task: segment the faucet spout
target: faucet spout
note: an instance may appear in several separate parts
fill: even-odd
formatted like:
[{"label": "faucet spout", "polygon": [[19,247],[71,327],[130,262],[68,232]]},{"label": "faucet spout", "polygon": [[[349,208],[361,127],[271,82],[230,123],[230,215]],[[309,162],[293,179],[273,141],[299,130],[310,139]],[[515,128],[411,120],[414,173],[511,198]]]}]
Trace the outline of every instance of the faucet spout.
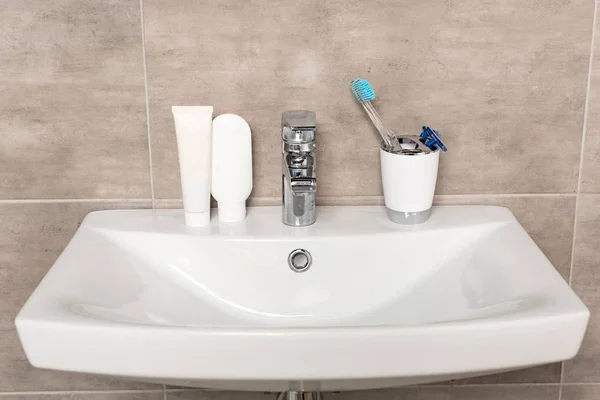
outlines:
[{"label": "faucet spout", "polygon": [[283,193],[282,198],[283,206],[282,219],[284,224],[292,226],[305,226],[313,224],[316,220],[316,198],[317,184],[315,170],[315,153],[316,147],[315,136],[316,120],[314,112],[298,110],[284,112],[282,116],[282,171]]}]

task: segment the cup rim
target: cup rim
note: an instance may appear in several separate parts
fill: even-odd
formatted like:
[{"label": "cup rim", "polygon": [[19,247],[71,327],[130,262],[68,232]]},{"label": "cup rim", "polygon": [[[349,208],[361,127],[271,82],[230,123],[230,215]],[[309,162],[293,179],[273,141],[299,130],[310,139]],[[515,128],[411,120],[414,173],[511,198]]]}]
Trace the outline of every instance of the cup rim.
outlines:
[{"label": "cup rim", "polygon": [[[410,153],[411,152],[404,153],[400,153],[392,151],[391,151],[385,148],[386,146],[384,141],[381,141],[380,146],[380,150],[381,150],[389,154],[400,156],[425,156],[432,155],[439,152],[440,148],[439,147],[429,153],[422,152],[418,152]],[[405,149],[408,150],[410,149]]]}]

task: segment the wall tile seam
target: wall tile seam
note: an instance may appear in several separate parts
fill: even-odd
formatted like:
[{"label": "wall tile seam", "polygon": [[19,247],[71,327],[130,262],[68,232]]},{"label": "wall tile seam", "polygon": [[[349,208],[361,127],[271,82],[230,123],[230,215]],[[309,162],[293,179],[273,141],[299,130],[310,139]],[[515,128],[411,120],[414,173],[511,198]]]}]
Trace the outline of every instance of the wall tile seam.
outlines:
[{"label": "wall tile seam", "polygon": [[8,391],[0,392],[0,398],[7,396],[26,396],[49,395],[54,395],[58,396],[65,395],[80,395],[117,394],[146,394],[163,393],[164,389],[147,389],[115,390],[108,389],[88,390],[67,390],[45,391],[13,391],[15,392]]},{"label": "wall tile seam", "polygon": [[[459,198],[470,198],[503,197],[511,198],[548,197],[575,197],[577,193],[565,193],[561,192],[551,193],[543,192],[545,193],[513,193],[467,194],[453,194],[435,195],[434,199]],[[371,196],[367,195],[352,195],[348,196],[316,196],[317,200],[334,200],[341,199],[345,200],[352,199],[363,199],[368,200],[383,199],[383,195],[375,195]],[[250,202],[255,201],[280,201],[282,197],[278,196],[279,197],[252,197],[248,199]],[[182,198],[162,198],[158,197],[154,199],[158,202],[171,202],[182,201]]]},{"label": "wall tile seam", "polygon": [[[387,388],[387,389],[402,388],[450,388],[448,387],[457,388],[492,388],[515,387],[556,387],[560,386],[560,382],[549,382],[541,383],[529,382],[531,383],[523,382],[516,382],[512,383],[483,383],[461,384],[444,383],[421,385],[410,385]],[[167,388],[166,391],[171,392],[202,391],[219,393],[223,390],[215,389],[208,389],[188,387],[183,387],[181,388]],[[600,382],[571,382],[563,384],[565,386],[600,386]],[[384,387],[378,390],[387,390]],[[269,393],[267,390],[261,393]]]},{"label": "wall tile seam", "polygon": [[[561,384],[557,383],[514,383],[492,384],[437,384],[415,385],[411,385],[385,388],[366,390],[358,390],[361,391],[367,391],[403,389],[405,388],[410,389],[436,389],[459,388],[503,388],[526,387],[557,387]],[[175,393],[200,391],[210,393],[218,393],[223,390],[213,389],[194,388],[190,387],[191,388],[181,388],[167,389],[166,393]],[[336,393],[343,392],[345,391],[325,391],[325,393]],[[261,392],[260,391],[256,393],[276,393],[267,391]]]},{"label": "wall tile seam", "polygon": [[74,203],[76,204],[87,203],[152,203],[152,198],[84,198],[78,199],[58,198],[56,199],[14,199],[0,200],[0,205],[21,204],[65,204]]},{"label": "wall tile seam", "polygon": [[[182,198],[82,198],[63,198],[35,199],[32,198],[28,199],[0,199],[0,205],[5,204],[33,204],[56,203],[113,203],[117,202],[128,203],[140,203],[147,202],[151,203],[166,202],[181,202]],[[480,198],[493,197],[519,198],[546,197],[576,197],[577,193],[564,193],[559,192],[555,193],[523,193],[519,194],[511,193],[475,194],[466,194],[436,195],[435,198],[440,199]],[[384,196],[365,196],[360,195],[356,196],[327,196],[317,197],[318,200],[358,200],[362,199],[369,200],[382,200]],[[255,197],[249,199],[250,202],[255,201],[280,201],[282,197]],[[581,195],[600,196],[600,193],[593,192],[589,193],[582,192]]]},{"label": "wall tile seam", "polygon": [[[11,396],[58,395],[85,395],[108,394],[133,394],[156,393],[171,393],[191,391],[221,392],[221,390],[216,390],[197,388],[175,388],[169,389],[165,387],[160,389],[121,389],[77,390],[36,391],[12,391],[0,392],[0,397]],[[404,388],[487,388],[534,387],[555,387],[562,386],[566,387],[591,386],[600,386],[600,382],[571,382],[561,384],[557,382],[539,383],[524,383],[501,383],[459,384],[440,384],[418,385],[412,385],[404,386]]]},{"label": "wall tile seam", "polygon": [[143,4],[143,0],[139,0],[140,14],[140,24],[141,34],[142,56],[143,66],[144,88],[145,99],[146,121],[146,126],[148,147],[149,174],[152,204],[152,208],[155,208],[155,198],[154,177],[153,168],[152,145],[151,137],[150,118],[149,95],[148,85],[147,62],[145,40],[144,13]]},{"label": "wall tile seam", "polygon": [[594,52],[594,42],[597,14],[597,6],[598,0],[594,0],[594,14],[592,22],[592,26],[590,48],[590,54],[588,72],[583,124],[581,140],[578,180],[575,205],[575,216],[573,228],[573,237],[570,267],[569,284],[572,284],[574,260],[575,245],[577,230],[577,222],[581,195],[594,194],[596,193],[582,193],[581,189],[582,185],[582,181],[584,157],[585,144],[587,133],[587,125],[589,110],[590,94]]},{"label": "wall tile seam", "polygon": [[[598,0],[594,0],[594,12],[592,20],[592,24],[590,46],[590,55],[588,67],[588,75],[587,80],[582,132],[581,141],[578,180],[575,201],[573,229],[573,236],[571,246],[571,252],[569,270],[568,284],[572,287],[573,276],[574,272],[575,248],[577,235],[579,208],[580,208],[583,168],[584,161],[585,141],[587,134],[587,126],[589,109],[591,82],[593,67],[596,23],[597,17]],[[558,400],[562,400],[563,388],[565,385],[565,369],[566,365],[564,361],[561,364],[560,382]]]}]

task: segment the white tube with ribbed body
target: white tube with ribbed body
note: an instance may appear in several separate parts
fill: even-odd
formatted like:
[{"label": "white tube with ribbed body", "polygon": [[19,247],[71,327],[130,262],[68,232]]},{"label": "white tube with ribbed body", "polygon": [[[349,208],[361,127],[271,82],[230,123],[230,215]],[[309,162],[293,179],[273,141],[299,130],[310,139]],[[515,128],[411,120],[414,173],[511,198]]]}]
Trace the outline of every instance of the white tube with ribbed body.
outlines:
[{"label": "white tube with ribbed body", "polygon": [[173,106],[172,110],[175,123],[181,179],[183,203],[185,214],[185,222],[187,226],[198,227],[207,226],[210,222],[210,201],[212,121],[213,106]]},{"label": "white tube with ribbed body", "polygon": [[236,222],[244,220],[246,216],[245,202],[252,190],[252,156],[251,133],[250,127],[242,117],[234,114],[224,114],[215,118],[213,122],[212,155],[212,178],[211,189],[213,197],[217,200],[219,219],[224,222]]}]

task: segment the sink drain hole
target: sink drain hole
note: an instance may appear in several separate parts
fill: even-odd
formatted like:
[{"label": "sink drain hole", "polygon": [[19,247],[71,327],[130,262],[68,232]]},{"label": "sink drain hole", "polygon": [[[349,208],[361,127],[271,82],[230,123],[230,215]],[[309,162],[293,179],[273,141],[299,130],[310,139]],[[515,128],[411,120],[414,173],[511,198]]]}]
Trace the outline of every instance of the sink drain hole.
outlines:
[{"label": "sink drain hole", "polygon": [[288,264],[292,271],[297,272],[304,272],[309,269],[312,263],[312,256],[307,250],[303,249],[294,249],[288,257]]}]

